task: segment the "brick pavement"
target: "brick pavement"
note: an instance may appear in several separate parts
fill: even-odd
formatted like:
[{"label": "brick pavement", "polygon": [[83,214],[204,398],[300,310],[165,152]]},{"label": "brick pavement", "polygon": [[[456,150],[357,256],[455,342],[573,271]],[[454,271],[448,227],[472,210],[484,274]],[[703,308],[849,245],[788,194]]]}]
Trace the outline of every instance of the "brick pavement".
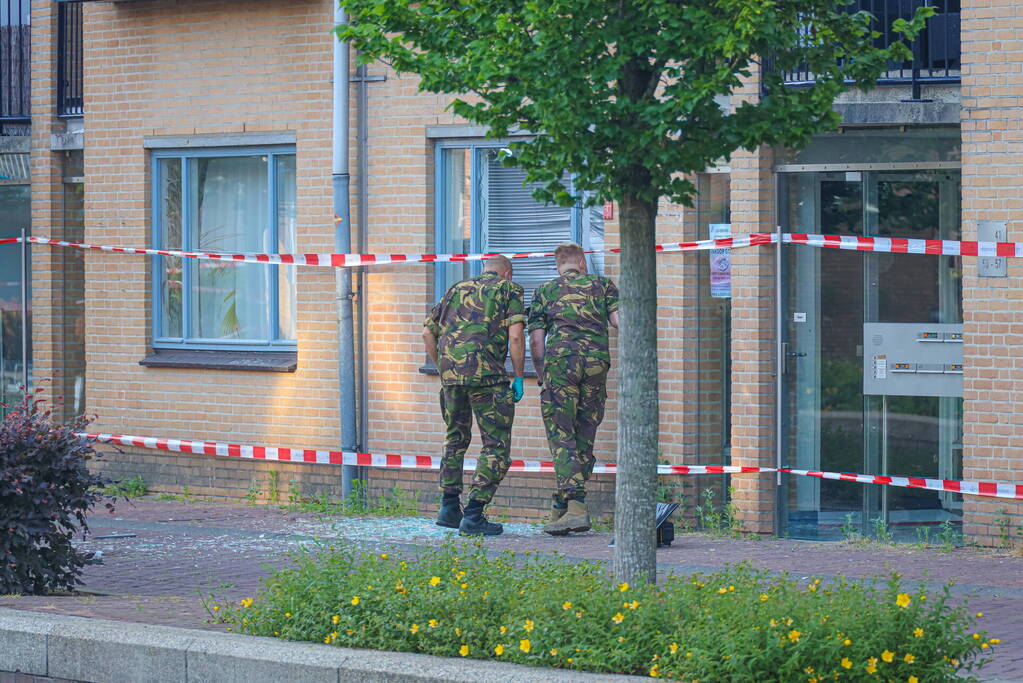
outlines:
[{"label": "brick pavement", "polygon": [[[430,519],[324,518],[315,514],[289,512],[276,507],[221,503],[141,500],[133,505],[120,504],[115,516],[98,515],[90,521],[94,534],[84,546],[102,553],[103,564],[86,567],[83,593],[34,597],[0,596],[0,606],[108,619],[206,629],[224,629],[209,623],[201,598],[214,592],[224,600],[254,595],[270,568],[286,566],[289,553],[320,541],[351,544],[370,549],[415,549],[455,534],[435,526]],[[657,551],[661,571],[710,571],[744,560],[759,568],[802,576],[868,577],[897,571],[907,580],[922,580],[938,585],[955,580],[955,592],[975,610],[984,612],[983,627],[1004,641],[991,664],[983,670],[984,681],[1023,681],[1023,555],[962,547],[949,552],[905,546],[885,547],[766,538],[738,539],[692,534],[679,536],[673,546]],[[609,560],[609,533],[592,533],[559,538],[540,535],[538,527],[515,523],[504,536],[487,540],[487,547],[497,550],[559,552],[573,559]]]}]

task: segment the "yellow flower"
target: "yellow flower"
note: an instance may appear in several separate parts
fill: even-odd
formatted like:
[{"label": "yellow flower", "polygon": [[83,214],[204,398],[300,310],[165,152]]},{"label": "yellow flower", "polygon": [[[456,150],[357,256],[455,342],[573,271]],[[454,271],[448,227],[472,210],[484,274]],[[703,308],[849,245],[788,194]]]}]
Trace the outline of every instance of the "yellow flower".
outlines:
[{"label": "yellow flower", "polygon": [[852,642],[850,639],[846,639],[843,641],[843,645],[848,646],[852,644]]},{"label": "yellow flower", "polygon": [[924,633],[923,629],[919,627],[916,627],[914,631],[914,636],[918,638],[923,637]]},{"label": "yellow flower", "polygon": [[414,623],[413,623],[409,629],[412,634],[417,634],[420,629],[419,625]]},{"label": "yellow flower", "polygon": [[461,589],[465,589],[467,588],[467,584],[466,583],[463,583],[459,585]]},{"label": "yellow flower", "polygon": [[293,615],[289,612],[286,612],[285,615],[286,618],[289,618]]},{"label": "yellow flower", "polygon": [[360,602],[361,601],[359,596],[354,596],[351,601],[352,606],[357,606]]},{"label": "yellow flower", "polygon": [[977,612],[976,615],[977,618],[982,618],[983,616],[983,612]]},{"label": "yellow flower", "polygon": [[571,657],[566,659],[567,663],[572,663],[574,661]]},{"label": "yellow flower", "polygon": [[507,628],[506,626],[502,625],[499,630],[502,635],[506,634],[508,629]]},{"label": "yellow flower", "polygon": [[623,636],[619,636],[617,639],[617,640],[619,643],[623,643],[625,639],[624,638]]},{"label": "yellow flower", "polygon": [[622,613],[618,612],[612,618],[613,623],[619,624],[624,620],[624,616]]},{"label": "yellow flower", "polygon": [[567,601],[562,604],[562,609],[566,611],[572,608],[572,603]]},{"label": "yellow flower", "polygon": [[868,663],[865,671],[869,674],[874,674],[877,670],[876,663],[877,665],[877,658],[872,657],[868,659]]},{"label": "yellow flower", "polygon": [[899,607],[904,608],[908,607],[912,601],[908,593],[904,593],[897,594],[896,603]]},{"label": "yellow flower", "polygon": [[694,655],[690,652],[687,652],[685,656],[687,657],[685,658],[692,658],[693,656]]},{"label": "yellow flower", "polygon": [[495,648],[495,654],[500,657],[503,653],[505,648],[502,644],[498,644]]},{"label": "yellow flower", "polygon": [[524,622],[523,628],[526,632],[530,632],[532,631],[534,627],[534,623],[532,620],[528,619]]},{"label": "yellow flower", "polygon": [[559,651],[555,648],[552,648],[550,651],[550,655],[553,656],[557,656],[558,652]]},{"label": "yellow flower", "polygon": [[772,627],[772,628],[777,626],[777,623],[775,619],[771,619],[769,623],[770,627]]},{"label": "yellow flower", "polygon": [[886,662],[892,662],[894,658],[895,653],[888,650],[884,650],[881,655],[881,659]]},{"label": "yellow flower", "polygon": [[978,640],[981,638],[980,634],[976,633],[974,633],[972,637],[974,638],[972,639]]},{"label": "yellow flower", "polygon": [[387,553],[383,553],[379,555],[380,559],[386,560],[389,557]]},{"label": "yellow flower", "polygon": [[583,614],[583,611],[577,611],[575,614],[576,618],[582,618]]},{"label": "yellow flower", "polygon": [[840,663],[843,668],[849,669],[853,666],[853,662],[848,658],[846,657],[842,659]]},{"label": "yellow flower", "polygon": [[981,649],[988,649],[989,647],[988,642],[987,644],[986,642],[981,644]]},{"label": "yellow flower", "polygon": [[674,642],[669,645],[669,650],[671,654],[676,654],[679,648],[680,647]]},{"label": "yellow flower", "polygon": [[519,649],[525,653],[529,653],[531,648],[530,640],[526,639],[521,639],[519,645]]},{"label": "yellow flower", "polygon": [[992,644],[996,645],[1000,644],[1001,640],[997,638],[993,638],[988,641]]},{"label": "yellow flower", "polygon": [[338,633],[335,631],[331,633],[330,636],[332,640],[336,640],[338,636]]},{"label": "yellow flower", "polygon": [[916,660],[915,659],[914,655],[907,653],[904,658],[905,663],[912,663]]},{"label": "yellow flower", "polygon": [[634,600],[626,605],[629,609],[633,610],[637,609],[641,602]]},{"label": "yellow flower", "polygon": [[468,656],[469,652],[469,648],[467,645],[463,644],[459,649],[459,654],[464,657]]},{"label": "yellow flower", "polygon": [[430,586],[436,586],[440,583],[441,579],[437,576],[433,576],[429,581]]},{"label": "yellow flower", "polygon": [[333,625],[337,625],[339,623],[340,619],[339,615],[335,615],[332,617],[332,621]]},{"label": "yellow flower", "polygon": [[915,676],[911,674],[907,680],[907,683],[919,683],[919,679]]},{"label": "yellow flower", "polygon": [[660,676],[659,666],[655,664],[649,671],[649,677],[656,678]]},{"label": "yellow flower", "polygon": [[457,627],[453,630],[455,630],[456,636],[461,636],[462,632],[462,630],[458,627]]},{"label": "yellow flower", "polygon": [[212,607],[213,611],[219,611],[220,607],[216,605],[215,605]]},{"label": "yellow flower", "polygon": [[792,642],[799,642],[801,635],[800,631],[796,630],[792,630],[787,634],[788,639]]},{"label": "yellow flower", "polygon": [[330,644],[331,640],[330,636],[329,635],[324,638],[324,643],[326,644]]},{"label": "yellow flower", "polygon": [[812,584],[807,587],[808,591],[812,592],[816,592],[818,586],[816,584]]},{"label": "yellow flower", "polygon": [[241,605],[244,607],[250,607],[253,603],[253,599],[251,598],[246,598],[242,600],[241,601]]},{"label": "yellow flower", "polygon": [[723,587],[718,589],[718,594],[724,594],[728,592],[726,588]]},{"label": "yellow flower", "polygon": [[623,583],[618,586],[619,591],[621,592],[625,592],[629,590],[629,584],[627,583]]},{"label": "yellow flower", "polygon": [[760,601],[762,602],[766,602],[769,598],[768,594],[764,593],[762,593],[759,597]]},{"label": "yellow flower", "polygon": [[439,622],[435,619],[430,619],[428,622],[428,626],[432,628],[433,628],[437,627],[438,623]]}]

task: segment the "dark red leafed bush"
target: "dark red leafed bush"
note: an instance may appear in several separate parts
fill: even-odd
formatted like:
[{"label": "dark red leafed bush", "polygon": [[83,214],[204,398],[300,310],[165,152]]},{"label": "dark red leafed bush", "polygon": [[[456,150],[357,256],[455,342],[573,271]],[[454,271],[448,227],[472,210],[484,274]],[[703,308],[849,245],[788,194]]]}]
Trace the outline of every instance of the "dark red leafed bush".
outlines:
[{"label": "dark red leafed bush", "polygon": [[55,590],[73,589],[78,583],[84,566],[93,560],[92,555],[75,549],[71,541],[77,532],[88,534],[86,514],[103,496],[98,489],[106,480],[89,472],[85,462],[96,454],[87,440],[74,435],[88,426],[89,420],[83,416],[64,424],[55,423],[44,402],[30,393],[0,424],[0,594],[21,593],[37,594]]}]

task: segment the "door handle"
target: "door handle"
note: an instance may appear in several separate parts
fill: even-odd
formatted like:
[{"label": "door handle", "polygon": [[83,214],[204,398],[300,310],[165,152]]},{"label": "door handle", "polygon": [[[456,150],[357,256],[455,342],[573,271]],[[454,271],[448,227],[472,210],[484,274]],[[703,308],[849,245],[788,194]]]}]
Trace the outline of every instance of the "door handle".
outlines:
[{"label": "door handle", "polygon": [[804,352],[789,351],[788,353],[787,351],[787,356],[797,358],[806,357],[808,353]]}]

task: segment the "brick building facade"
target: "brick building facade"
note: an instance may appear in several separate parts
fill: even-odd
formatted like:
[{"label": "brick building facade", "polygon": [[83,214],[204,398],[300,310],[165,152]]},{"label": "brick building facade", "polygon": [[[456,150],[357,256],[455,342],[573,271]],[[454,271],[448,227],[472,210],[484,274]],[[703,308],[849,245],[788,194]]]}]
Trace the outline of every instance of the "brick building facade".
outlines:
[{"label": "brick building facade", "polygon": [[[733,252],[730,299],[711,296],[708,253],[662,254],[658,262],[662,460],[679,464],[720,463],[799,467],[1019,482],[1016,434],[1014,305],[1018,267],[1010,262],[1007,278],[980,277],[977,259],[850,253],[786,247],[779,262],[773,247]],[[232,251],[334,252],[331,189],[331,2],[324,0],[230,3],[213,0],[60,3],[32,0],[32,231],[97,244]],[[96,431],[271,445],[337,448],[340,441],[334,273],[328,268],[196,265],[156,258],[33,247],[33,378],[51,381],[68,404],[97,415]],[[1012,22],[1023,22],[1010,2],[944,2],[925,54],[919,52],[916,74],[895,67],[883,87],[836,103],[847,123],[797,154],[779,149],[740,154],[697,179],[701,194],[693,209],[663,203],[658,222],[659,243],[708,238],[712,225],[729,225],[733,234],[785,230],[973,239],[980,221],[1006,221],[1008,241],[1023,240],[1018,220],[1018,65]],[[494,160],[503,144],[451,116],[442,97],[417,93],[416,80],[375,64],[351,72],[353,243],[374,254],[528,249],[570,236],[594,246],[617,244],[615,207],[550,211],[536,205]],[[422,320],[444,285],[472,268],[404,265],[371,267],[356,276],[361,368],[359,448],[373,452],[437,455],[443,439],[434,376],[419,339]],[[866,530],[876,517],[907,531],[948,521],[982,542],[996,539],[1001,517],[1020,523],[1015,505],[830,482],[782,480],[765,475],[683,479],[689,512],[708,487],[720,504],[726,485],[746,529],[826,539],[850,522]],[[107,448],[103,470],[114,476],[142,475],[151,489],[230,497],[269,496],[271,475],[282,491],[339,496],[341,472],[335,467]],[[963,325],[965,366],[962,395],[864,395],[860,373],[871,357],[861,330],[874,323]],[[83,113],[68,112],[55,93],[72,7],[81,14]],[[543,513],[554,478],[547,474],[511,474],[494,503],[512,516],[535,518]],[[372,496],[400,488],[414,492],[424,513],[437,505],[436,473],[372,469],[367,476]],[[547,458],[537,390],[529,382],[513,431],[514,457]],[[599,461],[615,460],[616,378],[612,368],[607,415],[596,442]],[[597,475],[591,500],[604,516],[612,511],[613,478]],[[522,278],[542,278],[545,265],[515,264]],[[590,265],[616,278],[616,259],[609,254]],[[734,97],[759,97],[758,79]],[[920,206],[933,208],[935,225],[924,225]]]}]

